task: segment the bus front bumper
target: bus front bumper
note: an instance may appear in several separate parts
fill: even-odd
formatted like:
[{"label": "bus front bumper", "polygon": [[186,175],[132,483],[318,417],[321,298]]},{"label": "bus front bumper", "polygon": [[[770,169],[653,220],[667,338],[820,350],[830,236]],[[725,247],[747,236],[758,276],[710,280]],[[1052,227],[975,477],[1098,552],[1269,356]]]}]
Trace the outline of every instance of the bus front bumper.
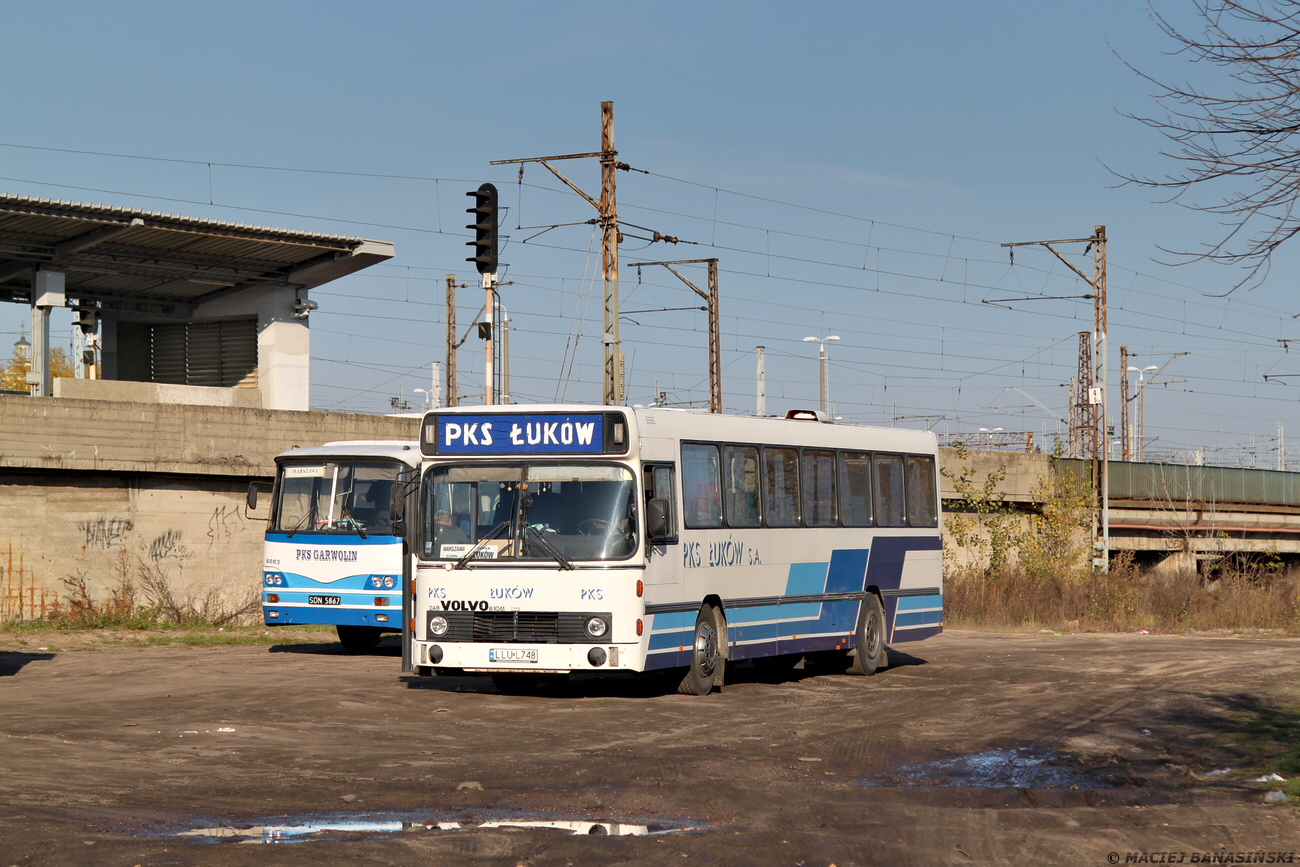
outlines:
[{"label": "bus front bumper", "polygon": [[416,665],[460,669],[470,672],[493,673],[511,672],[549,674],[577,671],[640,670],[639,645],[634,643],[574,644],[485,643],[418,641],[414,643],[413,661]]}]

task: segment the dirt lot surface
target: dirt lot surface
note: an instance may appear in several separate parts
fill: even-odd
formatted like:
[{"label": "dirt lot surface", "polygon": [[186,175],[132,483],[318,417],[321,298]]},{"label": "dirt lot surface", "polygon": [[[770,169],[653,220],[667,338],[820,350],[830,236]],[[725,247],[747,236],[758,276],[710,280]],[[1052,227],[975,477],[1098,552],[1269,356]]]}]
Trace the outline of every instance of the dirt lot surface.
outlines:
[{"label": "dirt lot surface", "polygon": [[892,654],[893,667],[869,679],[799,670],[775,676],[737,665],[720,695],[679,697],[664,680],[578,680],[524,696],[500,696],[488,679],[404,677],[392,642],[365,656],[347,656],[332,642],[262,646],[119,646],[68,651],[55,636],[35,648],[0,650],[0,865],[478,865],[696,864],[749,865],[1192,863],[1273,853],[1300,863],[1300,802],[1265,804],[1270,783],[1252,782],[1300,724],[1300,640],[1114,635],[1007,635],[951,632]]}]

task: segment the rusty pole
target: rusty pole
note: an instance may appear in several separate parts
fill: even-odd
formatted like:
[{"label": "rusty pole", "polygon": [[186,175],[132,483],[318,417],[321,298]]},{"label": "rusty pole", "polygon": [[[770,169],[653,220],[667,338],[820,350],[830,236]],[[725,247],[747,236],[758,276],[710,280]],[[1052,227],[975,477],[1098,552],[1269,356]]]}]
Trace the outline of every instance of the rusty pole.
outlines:
[{"label": "rusty pole", "polygon": [[719,298],[718,260],[712,257],[708,264],[708,282],[710,378],[710,413],[721,413],[722,409]]},{"label": "rusty pole", "polygon": [[1101,390],[1099,431],[1102,449],[1096,456],[1099,479],[1100,518],[1099,549],[1094,556],[1094,567],[1104,572],[1108,570],[1110,535],[1109,504],[1109,483],[1110,441],[1108,411],[1108,388],[1107,341],[1108,319],[1107,292],[1106,226],[1096,226],[1093,242],[1095,261],[1095,323],[1097,338],[1097,349],[1094,359],[1096,370],[1095,379]]},{"label": "rusty pole", "polygon": [[[665,267],[680,280],[702,298],[706,300],[709,325],[709,376],[710,390],[709,407],[711,413],[722,413],[722,401],[720,339],[719,287],[718,258],[680,260],[664,262],[634,262],[633,266],[639,269],[643,267],[655,265]],[[673,266],[687,264],[708,264],[708,292],[703,291]]]},{"label": "rusty pole", "polygon": [[603,101],[601,105],[601,191],[599,213],[603,232],[602,257],[604,280],[604,329],[602,340],[604,347],[604,403],[615,406],[623,403],[623,383],[620,327],[618,249],[619,237],[615,176],[617,152],[615,148],[613,101]]},{"label": "rusty pole", "polygon": [[1131,460],[1130,446],[1132,437],[1130,384],[1128,375],[1129,355],[1127,346],[1121,346],[1119,371],[1121,376],[1120,384],[1121,392],[1121,450],[1122,460],[1127,461]]},{"label": "rusty pole", "polygon": [[446,356],[447,362],[446,403],[447,407],[456,407],[458,403],[456,357],[457,353],[455,296],[456,292],[456,278],[454,274],[447,274],[446,279],[447,311],[447,333]]},{"label": "rusty pole", "polygon": [[[1107,275],[1105,226],[1095,226],[1094,235],[1086,238],[1004,243],[1003,247],[1041,246],[1050,251],[1071,270],[1092,287],[1091,296],[1094,300],[1094,328],[1091,341],[1086,341],[1087,332],[1081,333],[1079,391],[1081,407],[1081,421],[1085,422],[1084,438],[1091,461],[1094,494],[1093,537],[1094,542],[1093,567],[1100,571],[1108,570],[1109,538],[1109,435],[1107,389]],[[1056,245],[1085,243],[1094,251],[1095,261],[1094,274],[1091,278],[1058,250]]]},{"label": "rusty pole", "polygon": [[[620,405],[624,398],[623,362],[620,331],[618,246],[621,240],[618,221],[615,174],[617,169],[630,170],[629,165],[617,161],[617,151],[614,145],[614,117],[612,100],[601,103],[601,150],[597,152],[490,161],[491,165],[521,164],[531,162],[539,163],[596,209],[603,233],[602,248],[602,263],[604,286],[604,332],[601,337],[604,350],[604,368],[603,401],[609,405]],[[590,196],[551,164],[555,160],[599,158],[601,165],[601,192],[599,200]]]}]

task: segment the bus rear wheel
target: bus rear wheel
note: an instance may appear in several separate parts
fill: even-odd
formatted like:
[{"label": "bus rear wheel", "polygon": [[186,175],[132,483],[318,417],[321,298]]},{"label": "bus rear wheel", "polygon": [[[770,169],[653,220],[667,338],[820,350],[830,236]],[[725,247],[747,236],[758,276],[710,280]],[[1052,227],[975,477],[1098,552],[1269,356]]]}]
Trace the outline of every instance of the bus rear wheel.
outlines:
[{"label": "bus rear wheel", "polygon": [[373,649],[380,639],[383,630],[372,627],[344,625],[339,624],[336,628],[339,640],[345,650],[351,653],[361,653]]},{"label": "bus rear wheel", "polygon": [[706,604],[701,607],[696,623],[691,654],[691,664],[678,687],[679,694],[703,696],[711,693],[715,685],[720,684],[725,663],[723,628],[718,610],[712,604]]},{"label": "bus rear wheel", "polygon": [[856,647],[850,654],[851,661],[847,673],[855,675],[870,675],[887,666],[887,650],[885,642],[886,629],[883,608],[879,598],[873,592],[867,592],[864,598],[857,628]]}]

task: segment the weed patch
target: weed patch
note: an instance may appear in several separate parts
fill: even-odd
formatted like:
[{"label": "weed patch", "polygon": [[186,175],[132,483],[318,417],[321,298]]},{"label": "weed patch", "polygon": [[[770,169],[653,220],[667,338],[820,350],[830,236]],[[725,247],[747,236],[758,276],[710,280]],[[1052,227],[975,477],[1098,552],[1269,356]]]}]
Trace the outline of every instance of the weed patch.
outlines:
[{"label": "weed patch", "polygon": [[251,586],[234,595],[213,590],[200,596],[179,593],[172,586],[166,571],[158,565],[131,558],[124,552],[113,562],[111,582],[106,593],[93,594],[89,577],[84,571],[62,578],[64,593],[39,619],[0,621],[0,631],[81,630],[106,629],[129,630],[154,630],[172,627],[221,627],[254,624],[260,611],[260,588]]},{"label": "weed patch", "polygon": [[1074,631],[1135,631],[1145,629],[1161,632],[1274,630],[1300,635],[1300,582],[1275,571],[1265,574],[1225,572],[1215,581],[1189,571],[1169,574],[1144,573],[1134,567],[1129,557],[1121,556],[1106,573],[1032,571],[1014,566],[995,573],[958,573],[945,578],[945,609],[949,625],[991,628],[1049,628]]}]

